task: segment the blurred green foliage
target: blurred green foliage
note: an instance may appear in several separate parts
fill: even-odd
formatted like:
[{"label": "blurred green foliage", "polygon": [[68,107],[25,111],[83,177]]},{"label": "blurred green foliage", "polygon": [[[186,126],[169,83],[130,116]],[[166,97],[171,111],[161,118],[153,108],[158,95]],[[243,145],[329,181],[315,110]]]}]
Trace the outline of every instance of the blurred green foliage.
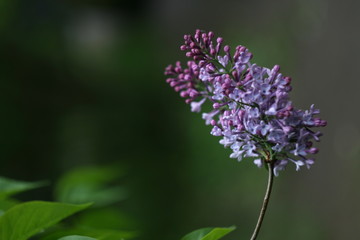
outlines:
[{"label": "blurred green foliage", "polygon": [[90,204],[81,205],[77,205],[58,203],[50,202],[34,201],[23,203],[15,206],[6,211],[0,218],[0,233],[1,239],[16,240],[26,240],[30,237],[36,234],[46,228],[53,225],[63,219],[69,216],[90,206]]},{"label": "blurred green foliage", "polygon": [[236,227],[230,227],[226,228],[205,228],[193,231],[182,238],[181,240],[217,240],[221,238],[236,229],[234,228]]},{"label": "blurred green foliage", "polygon": [[97,239],[83,236],[75,235],[70,235],[72,236],[68,236],[60,238],[59,240],[95,240]]},{"label": "blurred green foliage", "polygon": [[0,177],[0,200],[6,198],[7,198],[12,195],[17,193],[33,189],[47,185],[47,183],[45,182],[30,182],[18,181],[2,177]]},{"label": "blurred green foliage", "polygon": [[[60,202],[31,201],[22,203],[9,197],[11,195],[43,186],[42,182],[31,183],[4,178],[0,178],[0,195],[2,198],[0,201],[0,238],[10,240],[26,240],[30,237],[35,236],[31,239],[52,240],[56,240],[65,236],[65,239],[89,239],[84,236],[93,237],[91,239],[104,240],[131,239],[138,235],[134,230],[136,223],[134,219],[121,212],[118,208],[114,208],[114,204],[124,199],[124,188],[114,187],[108,187],[106,184],[121,176],[117,175],[122,171],[113,166],[98,168],[90,167],[78,168],[64,175],[57,183],[56,195]],[[61,224],[56,224],[60,221],[92,205],[90,209],[76,216],[76,218]],[[89,204],[84,202],[94,202]]]},{"label": "blurred green foliage", "polygon": [[114,167],[89,167],[87,168],[79,168],[66,173],[58,182],[55,189],[55,199],[61,202],[72,203],[79,203],[94,202],[94,206],[98,207],[105,206],[121,201],[127,197],[127,193],[123,186],[106,186],[110,183],[117,179],[121,176],[121,169]]}]

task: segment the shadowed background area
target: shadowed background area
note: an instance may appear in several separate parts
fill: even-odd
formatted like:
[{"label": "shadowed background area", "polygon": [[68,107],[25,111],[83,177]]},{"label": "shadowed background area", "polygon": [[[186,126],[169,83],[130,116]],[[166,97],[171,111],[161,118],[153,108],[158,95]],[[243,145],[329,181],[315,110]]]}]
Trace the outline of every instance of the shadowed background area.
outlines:
[{"label": "shadowed background area", "polygon": [[[129,197],[117,205],[135,219],[142,234],[139,239],[177,239],[195,229],[208,226],[238,226],[238,230],[225,239],[248,239],[256,222],[266,183],[267,173],[246,159],[240,163],[228,158],[230,151],[218,144],[219,139],[210,135],[210,128],[204,124],[200,114],[190,113],[190,107],[165,83],[164,66],[186,58],[179,48],[183,41],[183,35],[194,32],[196,28],[213,31],[234,48],[238,44],[247,46],[254,55],[252,62],[271,68],[275,64],[281,65],[281,72],[292,77],[293,90],[291,96],[296,107],[307,108],[313,103],[321,110],[320,116],[328,121],[317,157],[317,161],[311,170],[296,172],[291,164],[275,181],[274,191],[259,239],[325,240],[354,239],[358,236],[360,195],[357,185],[360,180],[360,137],[358,104],[360,85],[357,66],[360,50],[359,13],[360,2],[346,0],[341,2],[333,0],[222,1],[138,0],[41,1],[1,0],[0,5],[0,76],[1,82],[0,107],[2,114],[0,121],[0,146],[1,162],[0,175],[21,180],[56,180],[67,171],[79,166],[101,166],[117,163],[127,169],[125,178],[120,181],[128,187]],[[52,199],[52,186],[22,195],[23,200],[36,199]]]}]

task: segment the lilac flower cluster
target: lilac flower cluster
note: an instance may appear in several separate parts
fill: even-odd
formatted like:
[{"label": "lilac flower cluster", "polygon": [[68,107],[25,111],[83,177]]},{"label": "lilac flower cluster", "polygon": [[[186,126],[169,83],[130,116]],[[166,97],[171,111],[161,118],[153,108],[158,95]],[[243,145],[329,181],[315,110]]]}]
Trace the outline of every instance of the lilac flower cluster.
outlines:
[{"label": "lilac flower cluster", "polygon": [[270,69],[250,63],[252,55],[245,46],[236,46],[233,56],[228,45],[223,46],[223,39],[219,36],[215,41],[213,32],[204,32],[196,29],[195,35],[184,35],[185,44],[179,48],[186,52],[186,56],[193,59],[187,62],[187,67],[182,67],[179,61],[175,66],[169,65],[166,69],[164,74],[170,77],[166,80],[191,106],[191,111],[200,112],[203,104],[207,101],[212,103],[212,111],[201,114],[204,120],[213,126],[210,134],[222,137],[221,144],[232,149],[230,157],[241,161],[243,157],[254,157],[254,163],[260,168],[266,163],[271,163],[275,175],[286,167],[289,162],[295,163],[297,171],[302,166],[310,167],[314,162],[313,158],[309,158],[307,154],[316,154],[319,150],[313,146],[313,140],[318,141],[322,133],[310,129],[314,127],[324,127],[328,122],[314,116],[320,113],[313,105],[306,111],[295,109],[289,99],[291,78],[283,76],[279,71],[280,67],[276,65]]}]

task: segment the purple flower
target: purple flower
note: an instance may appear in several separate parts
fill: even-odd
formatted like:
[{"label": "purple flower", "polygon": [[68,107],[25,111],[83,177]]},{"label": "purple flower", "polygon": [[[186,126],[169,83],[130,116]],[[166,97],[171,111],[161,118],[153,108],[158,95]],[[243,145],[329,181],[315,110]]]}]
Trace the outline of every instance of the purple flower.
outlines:
[{"label": "purple flower", "polygon": [[209,113],[204,113],[202,114],[202,118],[206,121],[206,125],[210,125],[211,121],[212,121],[214,116],[220,112],[217,110],[215,110]]},{"label": "purple flower", "polygon": [[260,159],[256,159],[252,162],[255,162],[253,163],[259,167],[259,168],[262,167],[263,163],[264,162]]},{"label": "purple flower", "polygon": [[275,162],[274,171],[274,175],[277,176],[278,176],[278,172],[282,170],[284,170],[288,163],[288,161],[286,160],[280,160],[279,162],[279,160]]},{"label": "purple flower", "polygon": [[328,123],[324,120],[314,116],[321,112],[312,105],[309,110],[304,110],[295,109],[289,97],[291,78],[284,76],[280,73],[280,68],[277,64],[271,69],[259,66],[250,62],[252,55],[245,46],[237,46],[233,54],[230,53],[230,47],[226,45],[222,49],[223,39],[220,37],[215,40],[213,32],[204,32],[196,29],[195,35],[184,35],[185,44],[181,46],[181,50],[186,52],[186,56],[193,59],[187,62],[187,68],[183,68],[179,62],[166,68],[165,75],[170,77],[166,80],[191,106],[191,111],[200,112],[207,99],[212,104],[213,110],[207,113],[203,113],[202,117],[207,125],[212,125],[211,135],[221,137],[220,144],[231,148],[232,152],[229,157],[241,161],[244,156],[254,158],[254,164],[261,168],[266,163],[272,163],[274,173],[277,177],[279,171],[284,170],[289,162],[294,163],[297,171],[303,166],[310,167],[314,162],[313,158],[306,158],[310,154],[316,154],[319,149],[312,146],[314,141],[319,141],[322,132],[312,130],[313,127],[324,127]]},{"label": "purple flower", "polygon": [[191,111],[194,112],[200,112],[201,110],[201,106],[206,100],[206,98],[204,98],[198,102],[193,101],[192,103],[191,101]]}]

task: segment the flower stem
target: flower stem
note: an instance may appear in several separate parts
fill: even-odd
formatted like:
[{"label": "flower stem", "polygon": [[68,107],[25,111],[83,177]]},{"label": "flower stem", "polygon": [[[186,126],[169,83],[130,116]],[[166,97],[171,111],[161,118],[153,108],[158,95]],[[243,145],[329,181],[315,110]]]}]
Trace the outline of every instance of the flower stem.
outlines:
[{"label": "flower stem", "polygon": [[252,236],[250,240],[254,240],[256,239],[261,227],[265,214],[270,197],[271,192],[273,183],[274,175],[273,170],[273,166],[271,162],[267,162],[269,175],[268,176],[268,182],[266,191],[263,203],[257,223]]}]

